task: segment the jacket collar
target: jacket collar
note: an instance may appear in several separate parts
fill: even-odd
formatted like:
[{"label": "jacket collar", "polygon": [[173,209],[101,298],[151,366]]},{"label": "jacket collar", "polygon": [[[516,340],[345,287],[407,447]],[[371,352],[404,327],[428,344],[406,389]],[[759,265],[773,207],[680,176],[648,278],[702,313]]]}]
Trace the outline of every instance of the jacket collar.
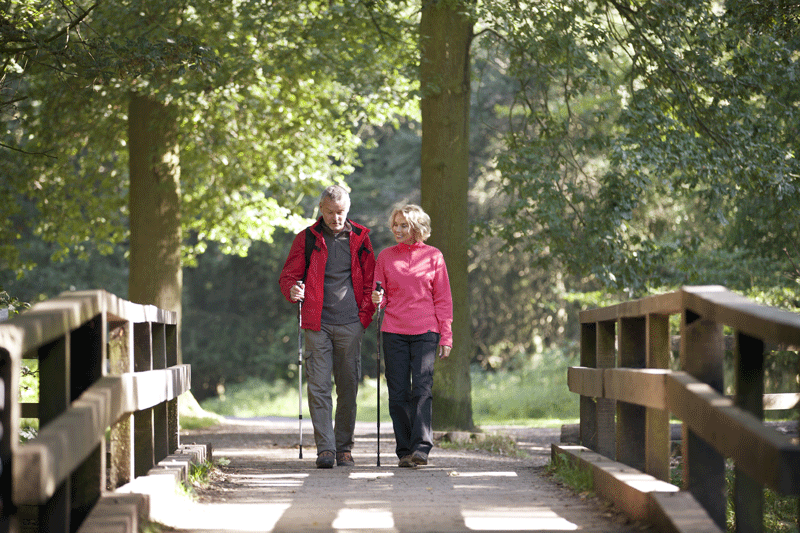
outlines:
[{"label": "jacket collar", "polygon": [[[350,226],[349,230],[356,235],[360,236],[367,228],[355,222],[348,218],[346,222]],[[323,232],[325,224],[323,218],[320,216],[317,221],[317,222],[312,225],[313,230],[321,235]]]}]

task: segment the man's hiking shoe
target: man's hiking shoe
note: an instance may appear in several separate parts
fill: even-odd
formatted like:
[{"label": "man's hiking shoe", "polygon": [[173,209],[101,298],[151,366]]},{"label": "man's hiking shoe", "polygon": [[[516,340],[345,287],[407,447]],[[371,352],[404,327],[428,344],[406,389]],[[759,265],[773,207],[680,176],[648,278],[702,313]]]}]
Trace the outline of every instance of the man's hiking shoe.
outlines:
[{"label": "man's hiking shoe", "polygon": [[336,462],[338,466],[354,466],[355,464],[351,452],[347,451],[342,452],[336,452]]},{"label": "man's hiking shoe", "polygon": [[412,456],[408,455],[401,457],[398,464],[399,467],[415,467],[416,465],[412,460]]},{"label": "man's hiking shoe", "polygon": [[333,451],[322,451],[318,456],[316,460],[316,464],[317,468],[333,468],[335,461],[335,457]]},{"label": "man's hiking shoe", "polygon": [[416,465],[427,465],[428,461],[428,454],[424,452],[418,451],[414,451],[411,457],[411,461]]}]

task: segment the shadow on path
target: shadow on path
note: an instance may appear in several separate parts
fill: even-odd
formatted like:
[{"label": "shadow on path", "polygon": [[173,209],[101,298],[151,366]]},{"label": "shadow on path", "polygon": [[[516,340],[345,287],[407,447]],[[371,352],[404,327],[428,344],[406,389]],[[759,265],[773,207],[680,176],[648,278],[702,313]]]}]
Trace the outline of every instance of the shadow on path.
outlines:
[{"label": "shadow on path", "polygon": [[381,425],[381,467],[376,467],[376,425],[359,424],[353,455],[357,466],[317,470],[310,426],[304,428],[304,459],[299,459],[297,422],[286,419],[230,420],[214,428],[182,432],[182,443],[212,443],[215,462],[224,457],[230,462],[220,467],[207,487],[197,489],[198,499],[154,502],[153,516],[171,532],[313,532],[318,531],[357,532],[570,531],[625,533],[644,530],[640,525],[626,523],[620,514],[608,511],[597,499],[579,496],[542,475],[549,456],[549,443],[558,441],[558,429],[517,429],[508,431],[531,453],[529,458],[515,459],[474,452],[433,448],[428,467],[398,468],[390,424]]}]

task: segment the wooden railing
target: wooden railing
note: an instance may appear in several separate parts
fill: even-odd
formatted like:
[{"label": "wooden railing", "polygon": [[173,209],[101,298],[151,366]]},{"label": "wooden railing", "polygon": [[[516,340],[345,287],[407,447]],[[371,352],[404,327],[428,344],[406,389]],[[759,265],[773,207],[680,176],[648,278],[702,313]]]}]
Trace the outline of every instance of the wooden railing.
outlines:
[{"label": "wooden railing", "polygon": [[[756,304],[721,287],[688,287],[676,292],[581,312],[581,366],[568,369],[569,389],[580,396],[580,447],[559,447],[558,453],[566,452],[595,471],[596,489],[636,518],[650,521],[663,530],[709,531],[725,530],[726,516],[725,460],[732,459],[735,466],[735,488],[732,495],[737,531],[763,531],[763,487],[788,496],[800,496],[800,448],[788,437],[762,424],[764,405],[788,409],[797,407],[799,394],[764,395],[764,360],[767,347],[797,351],[800,346],[800,315]],[[666,483],[670,478],[670,414],[682,421],[683,494],[673,494],[679,489]],[[735,376],[733,399],[724,396],[723,367],[725,348],[724,325],[732,329]],[[680,313],[680,371],[670,371],[671,341],[669,317]]]},{"label": "wooden railing", "polygon": [[[102,495],[146,473],[179,446],[177,397],[190,388],[190,366],[179,364],[176,313],[128,302],[104,291],[66,292],[0,324],[0,380],[3,392],[0,409],[2,471],[0,477],[0,532],[15,531],[76,532]],[[20,404],[18,396],[21,362],[25,359],[37,359],[39,371],[39,403]],[[40,428],[35,439],[20,444],[20,418],[39,418]]]}]

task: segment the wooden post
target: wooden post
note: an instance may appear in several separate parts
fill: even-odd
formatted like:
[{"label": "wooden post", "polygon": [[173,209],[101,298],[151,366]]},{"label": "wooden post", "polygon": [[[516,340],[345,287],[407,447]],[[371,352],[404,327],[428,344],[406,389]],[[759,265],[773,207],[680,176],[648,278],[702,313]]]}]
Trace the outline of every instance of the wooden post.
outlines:
[{"label": "wooden post", "polygon": [[[179,406],[179,399],[176,398],[167,402],[167,426],[168,454],[173,452],[178,449],[180,445]],[[166,324],[164,327],[165,337],[165,356],[167,368],[178,365],[180,362],[178,331],[177,325]]]},{"label": "wooden post", "polygon": [[[615,400],[599,398],[596,405],[597,415],[597,425],[598,431],[597,452],[606,457],[613,458],[615,454],[615,437],[616,433],[615,424]],[[597,368],[612,368],[616,366],[616,321],[611,321],[597,323],[597,358],[596,363]]]},{"label": "wooden post", "polygon": [[[153,407],[134,413],[134,436],[135,440],[134,455],[134,477],[146,475],[149,470],[155,466],[153,416]],[[134,368],[136,372],[148,371],[153,369],[152,323],[135,323],[134,328]]]},{"label": "wooden post", "polygon": [[[131,481],[134,477],[133,470],[134,461],[133,454],[134,446],[133,415],[125,415],[115,424],[111,427],[110,440],[109,488],[113,490]],[[108,345],[109,371],[110,375],[120,375],[134,371],[133,358],[133,322],[126,321],[109,324],[109,341]]]},{"label": "wooden post", "polygon": [[[616,433],[616,460],[641,471],[645,471],[645,407],[620,401],[618,401],[616,407],[617,418]],[[619,323],[619,367],[630,368],[644,368],[646,363],[646,320],[643,316],[632,318],[620,318]]]},{"label": "wooden post", "polygon": [[[64,336],[38,349],[39,369],[39,421],[41,429],[62,414],[70,405],[72,397],[71,368],[71,355],[73,347],[71,335],[68,331]],[[40,506],[37,511],[39,529],[43,531],[62,532],[69,532],[71,519],[71,499],[73,480],[68,477],[57,489],[46,505]]]},{"label": "wooden post", "polygon": [[[670,434],[669,411],[651,408],[646,408],[645,417],[645,437],[646,441],[645,458],[645,472],[663,481],[670,481]],[[656,369],[669,369],[671,356],[671,342],[669,327],[669,315],[657,315],[649,314],[646,319],[647,340],[646,355],[646,367]]]},{"label": "wooden post", "polygon": [[[584,396],[580,396],[580,417],[579,436],[581,444],[592,450],[597,451],[598,446],[597,441],[597,406],[595,398]],[[593,322],[581,324],[580,353],[580,362],[581,366],[589,368],[596,368],[597,354],[597,324]]]},{"label": "wooden post", "polygon": [[[169,445],[169,423],[168,402],[164,402],[153,407],[153,417],[154,459],[156,464],[170,454]],[[153,351],[153,370],[167,369],[166,333],[164,324],[153,323],[152,325]]]},{"label": "wooden post", "polygon": [[[714,522],[722,529],[726,530],[726,505],[725,464],[724,457],[711,446],[700,438],[684,424],[682,444],[684,486],[706,510]],[[705,318],[686,308],[682,314],[680,359],[682,369],[697,379],[706,383],[718,392],[723,393],[723,369],[724,341],[721,324]]]},{"label": "wooden post", "polygon": [[[90,320],[79,328],[73,331],[71,337],[71,362],[72,402],[76,399],[104,375],[106,364],[107,326],[105,313]],[[106,442],[103,438],[100,444],[90,456],[72,473],[72,490],[71,527],[75,528],[82,523],[105,489],[106,479]]]},{"label": "wooden post", "polygon": [[6,533],[9,529],[12,510],[12,439],[18,439],[18,431],[12,430],[19,421],[14,419],[12,407],[16,399],[17,389],[12,385],[14,381],[12,377],[14,370],[10,354],[7,349],[0,348],[0,533]]},{"label": "wooden post", "polygon": [[[763,420],[764,412],[763,405],[764,383],[764,342],[736,331],[734,352],[736,375],[735,405]],[[740,533],[760,533],[764,531],[763,522],[764,490],[761,484],[737,468],[735,472],[734,491],[733,497],[735,514],[735,532]]]}]

